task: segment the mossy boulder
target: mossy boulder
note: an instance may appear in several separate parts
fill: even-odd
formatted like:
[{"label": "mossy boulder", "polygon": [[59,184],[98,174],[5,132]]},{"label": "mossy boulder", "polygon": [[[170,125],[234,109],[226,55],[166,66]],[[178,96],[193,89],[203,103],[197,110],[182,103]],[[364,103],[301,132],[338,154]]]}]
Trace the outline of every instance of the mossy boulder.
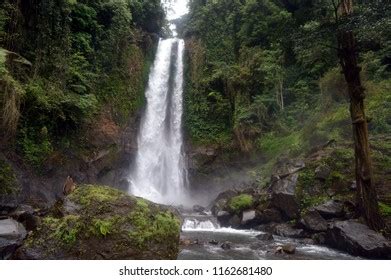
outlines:
[{"label": "mossy boulder", "polygon": [[253,206],[254,202],[254,197],[248,194],[241,194],[230,199],[228,203],[228,207],[231,212],[237,214],[239,214],[246,210],[250,209]]},{"label": "mossy boulder", "polygon": [[16,255],[16,259],[85,259],[89,260],[100,259],[176,259],[179,251],[180,226],[181,224],[179,216],[174,209],[152,203],[142,199],[133,197],[117,190],[107,187],[86,185],[78,187],[76,191],[62,201],[58,202],[51,210],[50,214],[44,218],[37,231],[30,235],[23,246],[19,249]]}]

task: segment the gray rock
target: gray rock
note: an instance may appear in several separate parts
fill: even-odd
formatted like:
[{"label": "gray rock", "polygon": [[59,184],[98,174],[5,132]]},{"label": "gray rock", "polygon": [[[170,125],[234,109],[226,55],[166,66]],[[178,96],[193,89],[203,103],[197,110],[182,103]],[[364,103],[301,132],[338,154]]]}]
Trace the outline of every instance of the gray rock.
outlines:
[{"label": "gray rock", "polygon": [[23,225],[12,219],[7,219],[5,220],[1,220],[0,223],[0,238],[9,239],[9,240],[18,239],[24,239],[27,233]]},{"label": "gray rock", "polygon": [[242,226],[251,226],[249,227],[256,225],[257,221],[257,215],[255,210],[247,210],[249,211],[244,211],[241,223]]},{"label": "gray rock", "polygon": [[283,253],[284,252],[288,254],[295,254],[296,250],[296,246],[292,244],[286,244],[282,246]]},{"label": "gray rock", "polygon": [[194,205],[193,207],[193,211],[197,213],[204,213],[206,210],[206,208],[202,206],[198,205]]},{"label": "gray rock", "polygon": [[325,219],[315,210],[310,210],[309,212],[305,213],[302,217],[301,223],[302,223],[307,230],[315,232],[322,232],[327,230],[327,223]]},{"label": "gray rock", "polygon": [[277,178],[285,177],[288,175],[296,173],[301,170],[305,167],[305,162],[302,160],[295,160],[283,159],[278,162],[275,167],[274,170],[272,177],[279,177]]},{"label": "gray rock", "polygon": [[255,237],[259,240],[264,241],[270,241],[274,240],[273,235],[269,233],[264,233],[260,234],[257,236]]},{"label": "gray rock", "polygon": [[23,224],[26,229],[26,230],[31,231],[36,229],[40,221],[40,220],[36,215],[35,217],[36,212],[35,209],[30,206],[26,205],[20,205],[19,207],[10,214],[10,217]]},{"label": "gray rock", "polygon": [[329,177],[331,173],[331,168],[326,165],[321,165],[317,167],[315,171],[315,178],[321,180],[325,181]]},{"label": "gray rock", "polygon": [[212,240],[208,243],[210,244],[213,245],[217,245],[220,243],[216,240]]},{"label": "gray rock", "polygon": [[217,216],[217,219],[220,225],[224,227],[229,226],[230,223],[229,222],[232,216],[229,212],[225,211],[219,211],[216,216]]},{"label": "gray rock", "polygon": [[344,216],[345,215],[344,208],[344,203],[333,200],[330,200],[323,204],[319,205],[315,207],[315,210],[319,212],[320,215],[326,219],[340,218]]},{"label": "gray rock", "polygon": [[291,226],[292,225],[284,224],[278,224],[280,225],[276,225],[274,229],[274,233],[279,236],[290,238],[301,238],[305,237],[305,234],[303,229],[296,229]]},{"label": "gray rock", "polygon": [[6,202],[0,201],[0,212],[1,214],[5,214],[5,215],[15,210],[18,206],[16,203],[10,202]]},{"label": "gray rock", "polygon": [[228,190],[219,194],[217,197],[209,206],[212,212],[212,214],[216,216],[218,212],[222,210],[226,210],[228,208],[227,205],[228,201],[239,194],[237,191],[232,190]]},{"label": "gray rock", "polygon": [[273,209],[266,209],[259,213],[258,214],[260,222],[265,223],[281,223],[283,220],[280,211],[277,209],[271,208]]},{"label": "gray rock", "polygon": [[271,192],[271,202],[274,207],[278,209],[289,219],[293,219],[298,217],[299,211],[299,205],[295,195],[296,187],[298,178],[298,174],[293,174],[272,183],[270,188]]},{"label": "gray rock", "polygon": [[23,225],[12,219],[7,219],[5,220],[0,220],[0,259],[6,259],[10,258],[17,248],[21,245],[27,234],[27,233]]},{"label": "gray rock", "polygon": [[324,232],[320,232],[322,233],[316,233],[312,235],[312,239],[314,243],[320,245],[324,245],[326,242],[326,233]]},{"label": "gray rock", "polygon": [[391,259],[391,244],[384,236],[372,230],[363,224],[351,220],[349,221],[339,221],[332,224],[327,232],[326,240],[326,244],[333,247],[347,252],[354,255],[372,259]]},{"label": "gray rock", "polygon": [[233,228],[240,228],[241,226],[241,221],[242,221],[240,217],[237,215],[235,215],[231,217],[229,221],[229,226]]}]

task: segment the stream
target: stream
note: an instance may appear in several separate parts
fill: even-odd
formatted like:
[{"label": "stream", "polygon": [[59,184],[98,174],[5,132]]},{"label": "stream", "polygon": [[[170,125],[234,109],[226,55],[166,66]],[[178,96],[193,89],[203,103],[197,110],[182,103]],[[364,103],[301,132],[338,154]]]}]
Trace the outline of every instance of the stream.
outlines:
[{"label": "stream", "polygon": [[[352,260],[357,258],[336,250],[325,247],[312,244],[308,244],[308,240],[293,239],[273,236],[274,240],[270,241],[261,241],[256,237],[264,232],[251,230],[238,230],[230,228],[220,228],[214,217],[210,215],[205,216],[198,214],[185,214],[185,218],[182,230],[181,239],[191,241],[197,243],[188,246],[182,245],[180,254],[178,260],[282,260]],[[285,244],[293,244],[296,248],[296,253],[291,255],[283,253],[275,253],[275,249]],[[226,242],[230,242],[231,248],[227,250],[222,249],[221,245]],[[217,245],[211,244],[210,241],[218,241]]]}]

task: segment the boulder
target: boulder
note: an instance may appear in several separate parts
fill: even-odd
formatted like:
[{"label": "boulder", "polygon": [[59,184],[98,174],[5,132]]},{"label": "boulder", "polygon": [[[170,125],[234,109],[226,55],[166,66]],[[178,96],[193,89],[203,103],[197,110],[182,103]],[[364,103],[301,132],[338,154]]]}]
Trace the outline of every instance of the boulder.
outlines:
[{"label": "boulder", "polygon": [[229,226],[233,228],[240,228],[241,226],[241,221],[242,221],[240,217],[237,215],[235,215],[231,217],[229,221]]},{"label": "boulder", "polygon": [[4,202],[0,201],[0,214],[3,215],[8,215],[8,214],[16,209],[17,209],[18,206],[16,202]]},{"label": "boulder", "polygon": [[319,165],[315,170],[315,178],[320,180],[325,181],[327,180],[331,173],[331,170],[329,166],[325,165]]},{"label": "boulder", "polygon": [[327,219],[340,218],[344,216],[345,215],[344,208],[344,204],[341,202],[333,200],[329,200],[323,204],[316,206],[315,209],[323,218]]},{"label": "boulder", "polygon": [[295,254],[296,250],[296,246],[292,244],[286,244],[282,246],[282,251],[286,253],[287,254]]},{"label": "boulder", "polygon": [[316,233],[312,235],[312,239],[315,244],[321,245],[325,245],[326,241],[326,233],[324,232],[319,232],[321,233]]},{"label": "boulder", "polygon": [[198,205],[194,205],[193,207],[193,211],[197,213],[204,213],[206,210],[206,208],[202,206]]},{"label": "boulder", "polygon": [[241,226],[247,228],[252,227],[257,225],[257,223],[259,220],[257,216],[257,214],[255,210],[247,210],[249,211],[244,211],[242,215]]},{"label": "boulder", "polygon": [[298,178],[298,174],[291,174],[286,177],[276,181],[272,182],[270,187],[271,195],[271,200],[272,206],[278,209],[289,219],[294,219],[298,217],[299,213],[299,204],[297,200],[295,195],[297,182]]},{"label": "boulder", "polygon": [[27,231],[31,231],[36,229],[38,227],[40,219],[35,215],[36,211],[31,206],[25,205],[19,205],[17,209],[10,213],[10,217],[11,217],[19,222],[23,224]]},{"label": "boulder", "polygon": [[220,195],[218,195],[216,198],[212,203],[211,205],[213,208],[214,204],[215,204],[221,200],[225,200],[227,201],[232,198],[238,195],[238,192],[234,190],[228,190],[218,194]]},{"label": "boulder", "polygon": [[305,237],[305,234],[303,229],[299,229],[293,228],[293,226],[286,224],[279,224],[274,227],[274,233],[279,236],[290,238],[301,238]]},{"label": "boulder", "polygon": [[282,246],[278,246],[275,250],[274,253],[277,254],[282,254],[283,252],[283,247]]},{"label": "boulder", "polygon": [[56,204],[46,217],[43,217],[39,228],[31,234],[23,245],[15,254],[14,259],[85,260],[107,259],[111,260],[120,259],[178,259],[181,222],[178,212],[169,207],[158,205],[140,198],[130,196],[118,190],[106,187],[88,185],[79,187],[61,202]]},{"label": "boulder", "polygon": [[327,223],[325,219],[315,210],[310,210],[302,216],[301,222],[306,229],[313,232],[322,232],[327,230]]},{"label": "boulder", "polygon": [[272,208],[270,209],[266,209],[261,212],[258,212],[258,219],[259,219],[261,223],[281,223],[283,220],[280,211],[277,209]]},{"label": "boulder", "polygon": [[372,259],[391,259],[391,243],[382,235],[372,230],[365,225],[354,221],[350,220],[348,221],[337,221],[332,224],[327,232],[326,243],[330,246],[347,252],[354,255]]},{"label": "boulder", "polygon": [[275,165],[274,170],[272,177],[278,178],[282,178],[292,174],[296,173],[304,168],[305,168],[305,162],[302,160],[296,160],[282,159]]},{"label": "boulder", "polygon": [[273,241],[274,239],[272,234],[268,233],[263,233],[258,235],[255,237],[259,240],[264,241]]},{"label": "boulder", "polygon": [[219,211],[216,216],[219,223],[222,227],[226,227],[230,225],[230,220],[232,216],[229,212],[225,211]]},{"label": "boulder", "polygon": [[7,219],[5,220],[0,220],[0,259],[6,259],[10,258],[17,248],[21,245],[27,234],[27,233],[23,225],[12,219]]},{"label": "boulder", "polygon": [[209,244],[217,246],[219,243],[220,242],[216,240],[212,240],[208,242],[210,243]]}]

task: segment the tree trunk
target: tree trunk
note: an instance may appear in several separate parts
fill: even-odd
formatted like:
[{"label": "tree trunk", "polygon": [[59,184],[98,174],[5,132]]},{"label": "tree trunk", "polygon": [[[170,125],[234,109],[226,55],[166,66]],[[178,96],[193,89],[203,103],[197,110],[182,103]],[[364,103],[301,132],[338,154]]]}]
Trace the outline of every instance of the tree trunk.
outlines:
[{"label": "tree trunk", "polygon": [[[358,65],[356,43],[355,37],[352,31],[346,31],[344,30],[339,32],[338,38],[340,63],[348,86],[348,91],[350,99],[350,109],[353,128],[353,136],[355,148],[355,169],[358,194],[357,192],[359,214],[364,217],[369,227],[378,231],[384,228],[385,224],[380,214],[378,205],[376,188],[374,187],[372,166],[370,153],[367,118],[366,118],[364,101],[365,97],[365,89],[363,88],[360,76],[361,69]],[[339,15],[344,16],[350,15],[353,11],[353,5],[352,0],[341,0],[339,8]]]}]

